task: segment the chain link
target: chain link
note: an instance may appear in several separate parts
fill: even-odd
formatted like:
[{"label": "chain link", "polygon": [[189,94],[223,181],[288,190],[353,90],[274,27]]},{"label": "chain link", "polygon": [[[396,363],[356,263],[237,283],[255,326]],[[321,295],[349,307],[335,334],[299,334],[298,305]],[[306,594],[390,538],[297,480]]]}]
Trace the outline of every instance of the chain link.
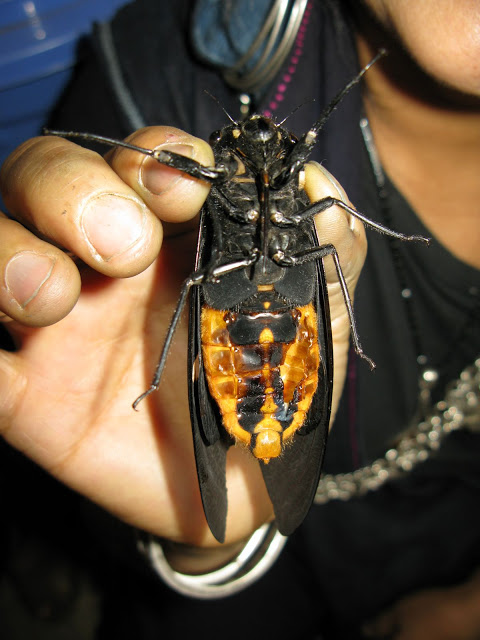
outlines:
[{"label": "chain link", "polygon": [[445,437],[450,433],[463,428],[480,434],[480,356],[472,366],[467,367],[456,380],[447,387],[445,398],[437,403],[421,422],[416,422],[406,430],[395,446],[389,449],[382,458],[378,458],[371,465],[363,467],[351,473],[337,474],[325,474],[320,480],[314,500],[315,504],[323,504],[331,500],[346,500],[363,495],[369,491],[378,489],[387,481],[413,469],[416,465],[426,460],[432,452],[438,450]]}]

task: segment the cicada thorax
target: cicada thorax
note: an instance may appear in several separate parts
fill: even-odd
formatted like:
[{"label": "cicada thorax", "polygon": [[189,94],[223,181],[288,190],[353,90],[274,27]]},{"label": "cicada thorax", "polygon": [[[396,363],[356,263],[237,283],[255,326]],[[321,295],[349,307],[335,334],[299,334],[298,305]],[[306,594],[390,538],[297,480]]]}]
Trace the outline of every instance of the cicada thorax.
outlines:
[{"label": "cicada thorax", "polygon": [[253,299],[247,300],[237,311],[215,309],[204,305],[201,318],[203,360],[210,392],[218,405],[225,430],[237,441],[247,446],[256,457],[266,462],[280,455],[283,449],[302,426],[317,388],[320,357],[317,329],[317,313],[312,303],[299,307],[288,307],[280,302],[273,286],[262,285]]}]

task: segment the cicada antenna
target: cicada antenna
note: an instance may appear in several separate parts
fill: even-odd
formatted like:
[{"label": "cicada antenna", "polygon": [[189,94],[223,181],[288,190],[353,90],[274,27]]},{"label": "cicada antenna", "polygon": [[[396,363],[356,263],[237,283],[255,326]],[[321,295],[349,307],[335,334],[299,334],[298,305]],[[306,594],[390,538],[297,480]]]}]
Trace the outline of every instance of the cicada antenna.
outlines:
[{"label": "cicada antenna", "polygon": [[300,104],[295,107],[285,118],[278,123],[278,126],[283,126],[286,121],[295,113],[300,109],[304,107],[305,105],[316,101],[312,98],[307,100],[306,100]]},{"label": "cicada antenna", "polygon": [[204,89],[204,93],[210,97],[220,108],[225,114],[232,123],[238,126],[238,122],[232,117],[221,103],[218,98],[209,92],[208,90]]},{"label": "cicada antenna", "polygon": [[322,129],[324,125],[338,105],[349,91],[357,84],[358,84],[366,72],[375,64],[388,53],[386,49],[382,48],[378,52],[370,62],[364,67],[360,71],[331,101],[322,113],[320,117],[310,130],[310,135],[317,134]]}]

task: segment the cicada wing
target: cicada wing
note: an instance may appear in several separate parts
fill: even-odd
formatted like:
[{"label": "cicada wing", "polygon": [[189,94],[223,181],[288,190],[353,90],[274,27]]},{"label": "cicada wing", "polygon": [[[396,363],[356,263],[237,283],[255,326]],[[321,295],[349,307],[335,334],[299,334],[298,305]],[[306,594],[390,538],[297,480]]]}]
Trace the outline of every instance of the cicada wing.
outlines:
[{"label": "cicada wing", "polygon": [[293,440],[284,450],[279,458],[271,459],[268,464],[260,463],[265,483],[273,505],[278,529],[284,535],[290,535],[304,520],[312,504],[321,474],[322,464],[326,446],[330,418],[331,400],[333,381],[333,365],[330,318],[325,276],[322,262],[317,262],[317,271],[316,304],[319,342],[321,358],[318,373],[318,385],[304,424]]},{"label": "cicada wing", "polygon": [[[274,508],[276,522],[279,530],[284,535],[290,535],[298,528],[305,518],[312,504],[320,477],[327,436],[328,426],[326,415],[322,415],[321,419],[306,433],[300,432],[296,434],[293,442],[287,446],[280,457],[272,460],[267,464],[260,463],[265,483]],[[324,397],[319,389],[315,395],[312,404],[312,412],[321,411],[325,414]]]},{"label": "cicada wing", "polygon": [[189,379],[188,383],[190,412],[194,449],[198,479],[202,502],[207,522],[212,533],[219,542],[224,542],[225,537],[227,510],[226,465],[226,456],[230,443],[225,440],[216,404],[209,391],[204,369],[201,346],[200,323],[202,300],[201,288],[196,286],[191,295],[190,310],[188,363]]}]

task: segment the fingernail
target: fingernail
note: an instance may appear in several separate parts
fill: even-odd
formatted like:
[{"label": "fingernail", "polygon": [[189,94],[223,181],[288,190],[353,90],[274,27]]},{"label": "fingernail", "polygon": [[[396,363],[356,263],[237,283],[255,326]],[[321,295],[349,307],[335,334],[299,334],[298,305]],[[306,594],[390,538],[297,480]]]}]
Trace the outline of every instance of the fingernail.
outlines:
[{"label": "fingernail", "polygon": [[115,194],[102,194],[89,201],[84,208],[81,220],[81,227],[93,252],[106,261],[125,252],[136,243],[141,236],[146,222],[146,209],[141,203],[130,198]]},{"label": "fingernail", "polygon": [[5,285],[12,296],[21,308],[25,308],[36,296],[44,283],[47,281],[51,274],[56,260],[49,256],[37,254],[29,251],[24,251],[17,254],[11,258],[6,267],[5,274]]},{"label": "fingernail", "polygon": [[[158,162],[151,157],[147,157],[141,166],[139,180],[144,187],[154,195],[160,195],[171,189],[174,185],[181,177],[179,170],[163,165]],[[156,150],[168,150],[190,158],[194,157],[194,149],[193,145],[185,144],[173,144],[160,145]]]}]

